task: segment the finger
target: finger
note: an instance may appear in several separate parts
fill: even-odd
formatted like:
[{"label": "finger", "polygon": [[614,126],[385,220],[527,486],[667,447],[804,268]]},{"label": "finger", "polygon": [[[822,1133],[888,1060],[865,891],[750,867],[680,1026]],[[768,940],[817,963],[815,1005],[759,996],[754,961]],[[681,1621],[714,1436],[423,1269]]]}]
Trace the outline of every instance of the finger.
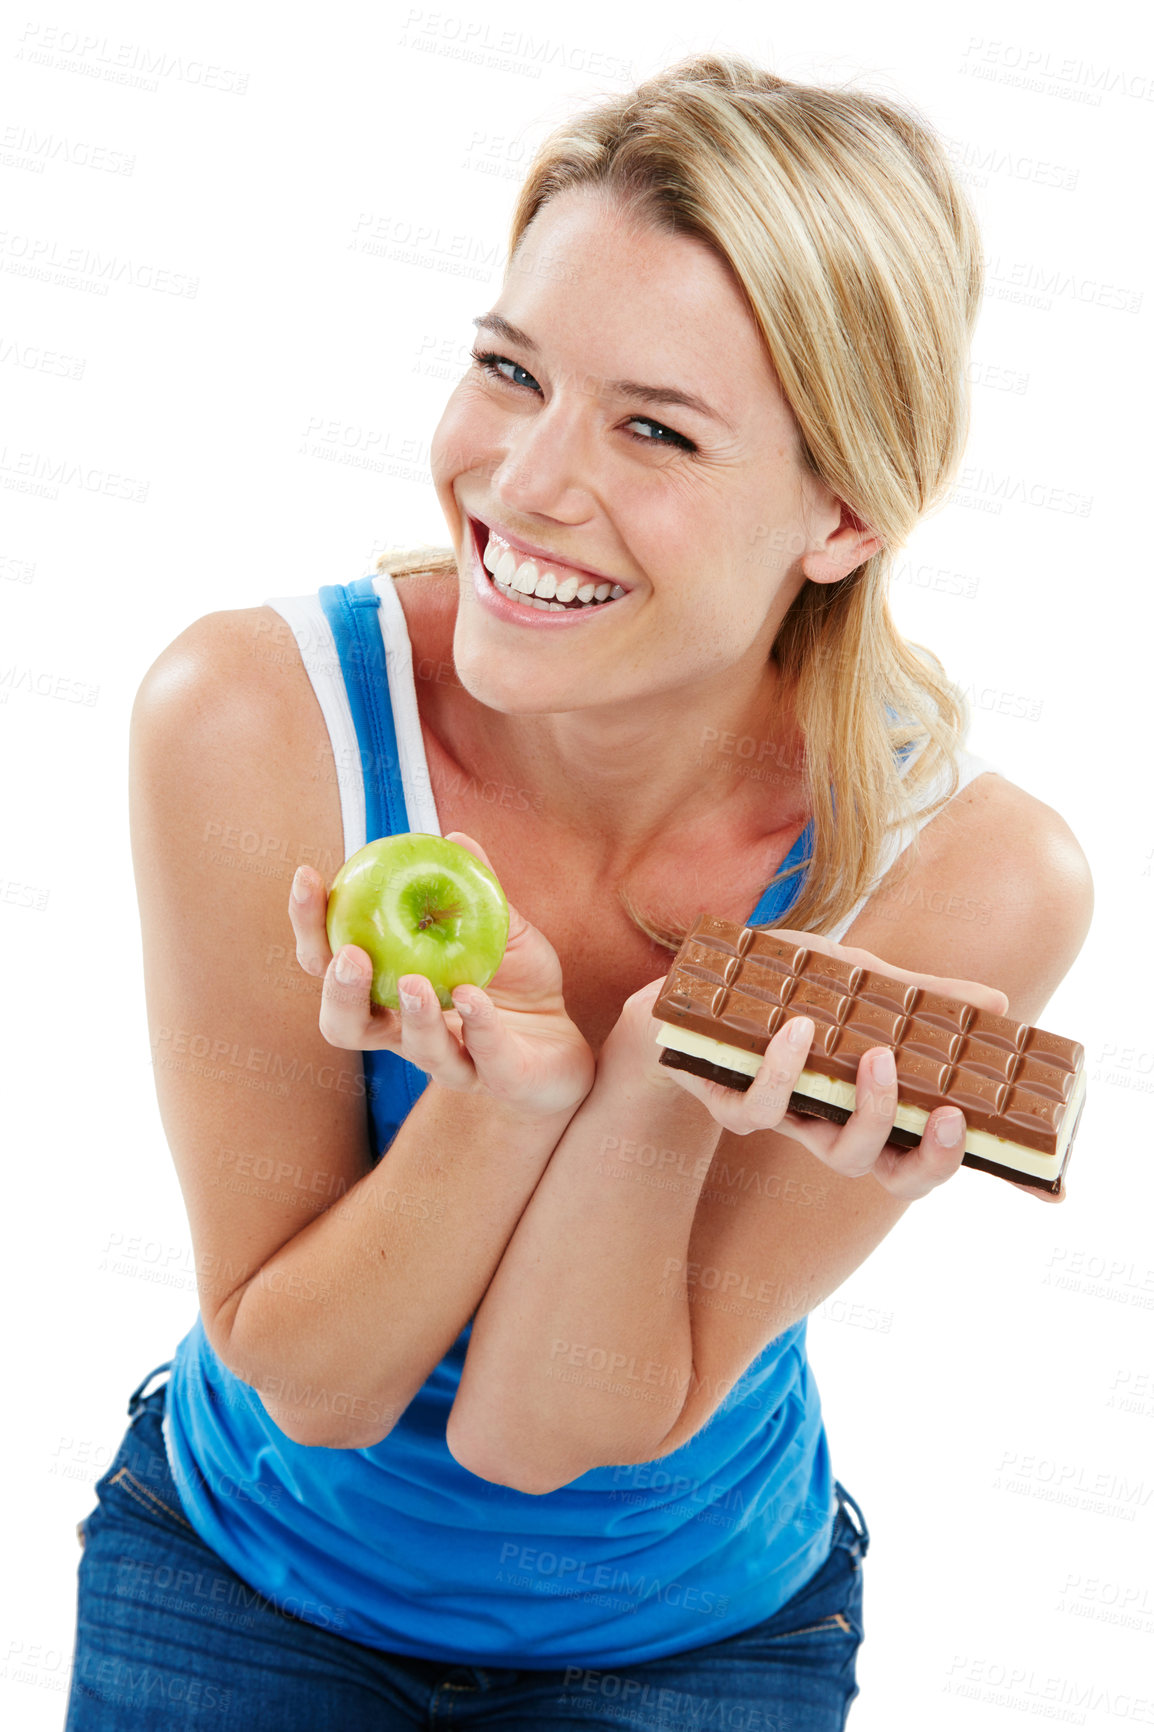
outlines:
[{"label": "finger", "polygon": [[796,1088],[814,1037],[815,1026],[811,1017],[790,1017],[769,1043],[751,1087],[740,1097],[746,1134],[778,1125],[789,1108],[790,1098]]},{"label": "finger", "polygon": [[481,845],[475,839],[460,831],[446,832],[445,840],[452,841],[465,848],[479,859],[491,871],[495,871],[487,854]]},{"label": "finger", "polygon": [[875,1168],[896,1116],[898,1097],[894,1056],[891,1050],[883,1047],[870,1049],[859,1061],[855,1084],[856,1102],[850,1117],[835,1135],[823,1157],[831,1168],[847,1177],[861,1177]]},{"label": "finger", "polygon": [[811,1018],[797,1017],[788,1020],[769,1043],[750,1088],[740,1091],[680,1070],[671,1070],[672,1076],[707,1107],[723,1129],[742,1136],[778,1126],[786,1114],[813,1039],[814,1025]]},{"label": "finger", "polygon": [[666,974],[656,978],[635,992],[625,1001],[625,1005],[643,1005],[650,1009],[664,988],[668,975]]},{"label": "finger", "polygon": [[[465,848],[474,855],[497,876],[495,869],[485,850],[475,839],[460,831],[446,832],[445,840],[453,841]],[[509,914],[509,929],[506,947],[507,951],[515,945],[525,934],[534,930],[529,923],[511,903],[507,903]]]},{"label": "finger", "polygon": [[[513,948],[526,934],[536,930],[512,904],[507,901],[509,916],[509,927],[506,950]],[[491,861],[482,846],[473,838],[462,832],[448,832],[445,839],[456,842],[472,853],[497,876]]]},{"label": "finger", "polygon": [[506,954],[518,947],[524,939],[536,930],[512,903],[507,901],[509,920],[508,934],[506,944]]},{"label": "finger", "polygon": [[955,1108],[932,1112],[917,1148],[905,1149],[890,1143],[883,1148],[874,1169],[874,1176],[891,1194],[903,1200],[917,1200],[953,1177],[960,1167],[964,1153],[966,1129],[963,1114]]},{"label": "finger", "polygon": [[400,1021],[396,1012],[373,1006],[371,998],[373,967],[371,959],[363,948],[350,944],[342,946],[325,971],[319,1020],[320,1032],[329,1045],[347,1050],[399,1050]]},{"label": "finger", "polygon": [[298,963],[308,973],[315,976],[324,975],[332,959],[326,928],[327,900],[324,883],[317,871],[303,864],[296,869],[291,887],[289,901],[289,916],[294,930]]},{"label": "finger", "polygon": [[475,987],[458,987],[452,991],[453,1002],[461,1018],[461,1035],[477,1080],[489,1091],[498,1095],[516,1082],[517,1061],[509,1033],[496,1006],[484,991]]},{"label": "finger", "polygon": [[655,1037],[660,1020],[653,1015],[654,1004],[664,989],[667,976],[662,976],[638,990],[627,999],[622,1007],[622,1017],[628,1015],[635,1020],[635,1025],[648,1040]]},{"label": "finger", "polygon": [[459,1041],[449,1029],[435,990],[425,977],[409,973],[398,980],[401,1025],[400,1054],[443,1086],[455,1089],[470,1089],[477,1080],[473,1063]]}]

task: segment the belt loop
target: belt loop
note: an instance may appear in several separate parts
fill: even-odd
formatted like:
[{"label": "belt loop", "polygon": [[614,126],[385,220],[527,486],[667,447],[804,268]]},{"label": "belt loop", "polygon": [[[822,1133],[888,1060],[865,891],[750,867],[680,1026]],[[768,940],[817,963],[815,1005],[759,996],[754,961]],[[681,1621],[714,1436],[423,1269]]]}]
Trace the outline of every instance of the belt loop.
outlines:
[{"label": "belt loop", "polygon": [[130,1418],[135,1418],[145,1399],[144,1392],[155,1377],[170,1370],[173,1361],[169,1361],[162,1364],[149,1373],[132,1394],[129,1399],[127,1411]]},{"label": "belt loop", "polygon": [[862,1511],[857,1502],[839,1482],[835,1480],[835,1490],[840,1504],[844,1512],[847,1506],[855,1512],[857,1519],[856,1523],[851,1520],[850,1525],[856,1529],[860,1543],[860,1549],[863,1556],[868,1552],[870,1541],[869,1529]]}]

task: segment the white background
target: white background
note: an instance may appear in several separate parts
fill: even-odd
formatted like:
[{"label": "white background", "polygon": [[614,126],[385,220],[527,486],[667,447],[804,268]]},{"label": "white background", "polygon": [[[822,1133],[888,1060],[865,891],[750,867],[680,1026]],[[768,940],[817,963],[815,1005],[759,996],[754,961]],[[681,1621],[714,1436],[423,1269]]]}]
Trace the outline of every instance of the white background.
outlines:
[{"label": "white background", "polygon": [[[1154,1035],[1139,973],[1150,961],[1154,824],[1148,807],[1150,222],[1154,49],[1126,6],[803,7],[665,0],[652,16],[596,0],[574,10],[551,1],[453,13],[363,0],[309,16],[198,6],[64,5],[11,14],[0,35],[0,596],[0,722],[7,736],[0,916],[10,997],[5,1281],[7,1564],[3,1577],[4,1708],[28,1732],[61,1724],[75,1616],[76,1525],[124,1431],[128,1391],[172,1352],[197,1311],[190,1241],[153,1094],[127,822],[127,724],[136,687],[157,653],[198,615],[359,577],[379,549],[447,539],[427,470],[429,439],[464,361],[472,316],[496,299],[512,201],[535,143],[570,110],[701,49],[731,47],[798,81],[854,81],[913,102],[946,139],[982,221],[990,279],[975,345],[974,421],[962,489],[913,541],[892,588],[902,629],[935,648],[974,701],[971,747],[1065,816],[1091,859],[1098,901],[1091,937],[1042,1021],[1086,1043],[1091,1091],[1062,1206],[1055,1208],[969,1170],[909,1213],[865,1266],[810,1321],[810,1343],[837,1474],[862,1505],[872,1530],[854,1731],[1011,1725],[1031,1714],[1095,1728],[1154,1721],[1148,1639],[1154,1631],[1154,1380],[1149,1111]],[[42,479],[60,462],[126,480],[138,500]],[[146,56],[168,67],[143,88],[114,77]],[[45,265],[75,250],[90,258],[66,280]],[[373,228],[397,238],[376,255],[359,244]]]}]

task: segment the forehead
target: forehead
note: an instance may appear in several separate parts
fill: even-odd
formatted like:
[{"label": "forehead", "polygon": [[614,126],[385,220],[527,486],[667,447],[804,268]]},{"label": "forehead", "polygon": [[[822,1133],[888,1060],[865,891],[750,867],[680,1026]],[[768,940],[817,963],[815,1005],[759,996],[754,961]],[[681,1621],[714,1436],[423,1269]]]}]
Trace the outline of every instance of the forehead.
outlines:
[{"label": "forehead", "polygon": [[577,348],[589,368],[608,378],[625,374],[650,384],[674,386],[701,397],[733,425],[764,416],[791,419],[761,333],[729,263],[700,238],[661,229],[600,189],[577,188],[557,194],[543,206],[523,235],[493,308],[532,337],[548,360],[552,349]]}]

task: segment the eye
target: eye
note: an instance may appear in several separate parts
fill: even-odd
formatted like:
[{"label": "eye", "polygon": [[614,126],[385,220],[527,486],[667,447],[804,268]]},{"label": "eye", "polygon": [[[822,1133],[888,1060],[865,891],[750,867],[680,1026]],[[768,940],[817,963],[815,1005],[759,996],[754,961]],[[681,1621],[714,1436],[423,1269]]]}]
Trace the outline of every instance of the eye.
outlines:
[{"label": "eye", "polygon": [[[475,364],[491,378],[515,389],[540,389],[533,377],[519,364],[494,352],[474,349],[469,351]],[[671,429],[649,418],[637,416],[629,418],[629,424],[644,426],[656,430],[657,437],[653,434],[629,434],[636,442],[654,445],[671,445],[690,453],[696,452],[697,448],[693,442]],[[530,383],[524,384],[500,372],[500,367],[509,367]]]},{"label": "eye", "polygon": [[526,379],[532,380],[532,376],[517,364],[492,352],[482,352],[475,349],[470,352],[477,365],[491,377],[508,384],[516,384],[516,381],[499,372],[500,366],[510,366],[517,372],[524,374]]},{"label": "eye", "polygon": [[697,448],[691,441],[660,423],[647,417],[630,417],[632,424],[645,426],[654,429],[664,437],[659,438],[652,434],[632,436],[644,442],[654,444],[674,445],[688,452],[695,452]]}]

